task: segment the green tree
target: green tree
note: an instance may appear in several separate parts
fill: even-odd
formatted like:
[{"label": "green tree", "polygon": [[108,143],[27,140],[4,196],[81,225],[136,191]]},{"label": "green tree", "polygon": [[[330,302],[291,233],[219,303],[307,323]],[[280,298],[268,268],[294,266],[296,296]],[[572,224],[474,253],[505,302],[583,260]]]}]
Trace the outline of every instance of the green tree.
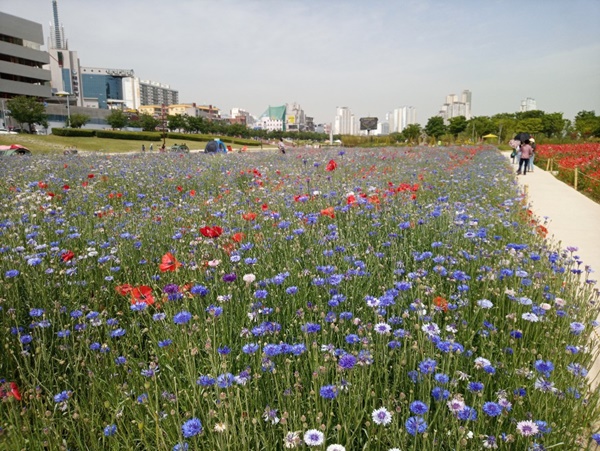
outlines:
[{"label": "green tree", "polygon": [[157,126],[160,124],[160,120],[157,119],[147,113],[142,113],[139,117],[138,121],[140,126],[143,130],[144,131],[155,131]]},{"label": "green tree", "polygon": [[407,140],[411,143],[415,143],[419,141],[418,140],[422,132],[421,126],[418,124],[408,124],[402,132],[402,134],[406,140]]},{"label": "green tree", "polygon": [[175,114],[177,115],[169,115],[167,118],[168,121],[167,125],[168,129],[173,131],[175,130],[180,131],[180,130],[185,128],[186,124],[186,117],[185,117],[180,114]]},{"label": "green tree", "polygon": [[548,137],[561,137],[566,127],[565,119],[563,117],[563,113],[549,113],[551,114],[546,114],[541,118],[542,122],[542,132]]},{"label": "green tree", "polygon": [[600,117],[596,116],[595,111],[581,111],[575,116],[574,125],[575,129],[580,136],[585,139],[591,136],[600,125]]},{"label": "green tree", "polygon": [[443,118],[439,116],[430,117],[424,129],[427,135],[431,137],[431,136],[437,139],[441,136],[446,133],[446,127]]},{"label": "green tree", "polygon": [[110,114],[106,118],[106,122],[114,129],[121,129],[129,124],[129,119],[127,115],[121,110],[117,109],[118,110],[112,110]]},{"label": "green tree", "polygon": [[466,130],[468,123],[465,116],[457,116],[449,119],[449,124],[446,130],[456,138],[461,133]]},{"label": "green tree", "polygon": [[72,128],[81,128],[85,125],[90,121],[90,116],[85,114],[76,113],[70,115],[70,121],[69,126]]},{"label": "green tree", "polygon": [[496,126],[490,117],[486,116],[477,116],[470,119],[466,131],[469,137],[470,137],[475,141],[479,141],[482,136],[492,133],[496,131]]},{"label": "green tree", "polygon": [[48,120],[45,111],[44,105],[33,97],[19,96],[7,101],[7,107],[10,111],[11,116],[23,129],[23,123],[28,125],[29,132],[33,132],[33,128],[36,123],[46,128],[48,124]]},{"label": "green tree", "polygon": [[526,132],[531,134],[535,136],[541,133],[543,128],[542,125],[542,118],[527,118],[518,121],[517,126],[520,132]]}]

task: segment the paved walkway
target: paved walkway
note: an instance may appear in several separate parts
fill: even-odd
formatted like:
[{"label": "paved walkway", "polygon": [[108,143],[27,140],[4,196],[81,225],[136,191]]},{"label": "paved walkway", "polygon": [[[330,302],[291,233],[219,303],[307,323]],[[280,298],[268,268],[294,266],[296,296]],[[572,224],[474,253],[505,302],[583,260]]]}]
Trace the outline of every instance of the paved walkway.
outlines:
[{"label": "paved walkway", "polygon": [[[593,271],[588,278],[599,281],[596,286],[600,289],[600,205],[572,188],[541,168],[535,167],[534,172],[528,172],[526,176],[516,175],[519,183],[527,193],[529,206],[533,213],[541,220],[548,218],[547,228],[549,232],[547,238],[559,244],[562,249],[569,247],[578,247],[575,255],[579,255],[584,265],[591,267]],[[588,377],[593,386],[597,387],[600,382],[600,358],[598,358],[589,372]],[[516,173],[517,165],[511,165]],[[505,153],[506,157],[510,160],[509,153]],[[600,343],[600,333],[596,337]]]}]

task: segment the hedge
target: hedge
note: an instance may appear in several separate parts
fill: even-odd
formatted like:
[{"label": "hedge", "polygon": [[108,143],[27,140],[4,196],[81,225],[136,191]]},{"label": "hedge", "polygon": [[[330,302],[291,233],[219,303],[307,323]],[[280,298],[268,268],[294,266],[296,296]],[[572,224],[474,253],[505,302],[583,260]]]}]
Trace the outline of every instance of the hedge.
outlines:
[{"label": "hedge", "polygon": [[96,136],[96,130],[90,129],[68,128],[52,128],[52,134],[58,136],[81,137],[92,137]]},{"label": "hedge", "polygon": [[152,132],[132,132],[112,130],[96,130],[95,136],[99,138],[120,139],[129,140],[152,141],[159,141],[162,139],[160,133]]}]

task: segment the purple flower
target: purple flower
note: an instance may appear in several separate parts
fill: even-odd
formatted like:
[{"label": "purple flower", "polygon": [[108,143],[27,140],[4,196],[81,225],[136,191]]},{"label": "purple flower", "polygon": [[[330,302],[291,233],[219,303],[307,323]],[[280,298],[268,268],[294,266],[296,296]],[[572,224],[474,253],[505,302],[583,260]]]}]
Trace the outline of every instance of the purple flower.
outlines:
[{"label": "purple flower", "polygon": [[428,406],[424,403],[421,401],[417,400],[417,401],[412,402],[409,407],[410,410],[413,414],[418,415],[424,415],[428,410]]},{"label": "purple flower", "polygon": [[319,324],[313,323],[307,323],[301,327],[301,330],[306,333],[315,333],[321,330],[321,326]]},{"label": "purple flower", "polygon": [[485,402],[482,409],[485,414],[491,417],[499,416],[502,412],[502,407],[498,404],[494,402]]},{"label": "purple flower", "polygon": [[231,273],[223,275],[222,280],[225,282],[229,283],[233,282],[237,279],[237,275],[234,273]]},{"label": "purple flower", "polygon": [[405,428],[409,434],[415,436],[416,434],[425,432],[427,428],[427,424],[425,420],[421,417],[417,416],[413,416],[408,418],[405,423]]},{"label": "purple flower", "polygon": [[357,359],[354,355],[346,353],[340,357],[338,363],[339,367],[345,370],[347,370],[351,369],[356,365],[357,361]]},{"label": "purple flower", "polygon": [[192,317],[191,313],[187,311],[182,311],[178,313],[173,317],[174,324],[184,324],[190,321]]},{"label": "purple flower", "polygon": [[336,398],[338,394],[338,390],[336,386],[334,385],[325,385],[327,386],[322,386],[320,390],[320,396],[325,399],[332,399]]}]

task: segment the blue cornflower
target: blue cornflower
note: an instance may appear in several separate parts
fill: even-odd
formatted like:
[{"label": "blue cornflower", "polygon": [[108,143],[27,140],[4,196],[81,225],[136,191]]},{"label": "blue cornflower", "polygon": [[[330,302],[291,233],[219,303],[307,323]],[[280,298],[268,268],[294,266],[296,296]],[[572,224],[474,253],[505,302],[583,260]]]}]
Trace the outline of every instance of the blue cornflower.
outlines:
[{"label": "blue cornflower", "polygon": [[5,277],[8,278],[12,278],[16,277],[21,273],[17,270],[9,270],[5,272]]},{"label": "blue cornflower", "polygon": [[322,327],[318,324],[314,323],[307,323],[301,327],[301,330],[306,333],[315,333],[320,331]]},{"label": "blue cornflower", "polygon": [[166,318],[166,314],[162,312],[161,313],[157,313],[152,316],[152,319],[155,321],[161,321],[165,319]]},{"label": "blue cornflower", "polygon": [[449,382],[449,376],[445,375],[447,374],[440,373],[438,373],[434,375],[434,380],[439,383],[441,384],[445,384]]},{"label": "blue cornflower", "polygon": [[354,334],[350,334],[345,337],[345,339],[346,343],[351,344],[355,344],[360,342],[360,338],[358,335]]},{"label": "blue cornflower", "polygon": [[570,325],[570,329],[572,333],[576,335],[580,335],[584,330],[585,328],[584,324],[583,324],[579,322],[572,322]]},{"label": "blue cornflower", "polygon": [[110,336],[113,338],[115,338],[123,336],[126,334],[126,330],[122,328],[119,328],[112,331],[111,330]]},{"label": "blue cornflower", "polygon": [[322,386],[320,390],[320,396],[325,399],[332,399],[336,398],[338,394],[338,390],[336,386],[334,385],[325,385],[327,386]]},{"label": "blue cornflower", "polygon": [[225,373],[218,376],[216,381],[217,385],[221,388],[226,388],[230,386],[234,383],[234,376],[230,373]]},{"label": "blue cornflower", "polygon": [[457,415],[460,420],[467,421],[475,421],[477,418],[477,412],[475,409],[468,406],[465,406],[462,410],[458,412],[458,415]]},{"label": "blue cornflower", "polygon": [[190,321],[192,317],[191,313],[187,311],[182,311],[178,313],[173,317],[174,324],[184,324]]},{"label": "blue cornflower", "polygon": [[484,386],[484,384],[480,382],[470,382],[468,385],[468,390],[474,392],[479,392],[483,390]]},{"label": "blue cornflower", "polygon": [[298,288],[295,286],[291,286],[286,289],[286,294],[292,295],[297,293],[298,292]]},{"label": "blue cornflower", "polygon": [[173,447],[172,451],[188,451],[189,447],[188,443],[184,442],[180,443],[178,443]]},{"label": "blue cornflower", "polygon": [[166,347],[172,344],[172,340],[170,339],[164,339],[166,340],[159,341],[158,344],[159,347],[162,348]]},{"label": "blue cornflower", "polygon": [[427,424],[425,420],[421,417],[417,416],[413,416],[408,418],[405,423],[405,428],[409,434],[415,436],[416,434],[425,432],[427,428]]},{"label": "blue cornflower", "polygon": [[252,343],[248,343],[250,344],[247,344],[242,347],[242,351],[246,354],[253,354],[258,351],[259,347],[259,345]]},{"label": "blue cornflower", "polygon": [[32,317],[39,317],[43,315],[45,311],[44,309],[38,308],[31,308],[29,314]]},{"label": "blue cornflower", "polygon": [[421,401],[417,400],[417,401],[412,402],[409,407],[410,410],[413,414],[418,415],[424,415],[429,410],[427,405]]},{"label": "blue cornflower", "polygon": [[203,428],[201,421],[197,418],[192,418],[184,423],[181,428],[184,438],[188,438],[197,435],[201,433]]},{"label": "blue cornflower", "polygon": [[117,426],[113,424],[111,425],[109,425],[104,428],[104,435],[108,437],[114,435],[117,431]]},{"label": "blue cornflower", "polygon": [[498,404],[494,402],[485,402],[482,409],[485,414],[491,417],[499,416],[502,412],[502,407]]},{"label": "blue cornflower", "polygon": [[126,362],[126,358],[122,356],[118,356],[120,357],[115,358],[115,364],[120,365],[127,363]]},{"label": "blue cornflower", "polygon": [[431,374],[435,371],[437,363],[435,360],[431,359],[428,358],[419,363],[419,371],[424,374]]},{"label": "blue cornflower", "polygon": [[444,389],[441,387],[434,387],[431,392],[431,394],[434,399],[434,400],[439,401],[444,399],[448,399],[450,393],[448,390]]},{"label": "blue cornflower", "polygon": [[69,399],[70,395],[71,394],[67,391],[63,391],[53,397],[55,403],[58,403],[65,402]]},{"label": "blue cornflower", "polygon": [[339,367],[345,370],[347,370],[351,369],[355,366],[357,362],[357,358],[354,355],[350,354],[345,354],[340,357],[340,358],[338,362]]},{"label": "blue cornflower", "polygon": [[206,375],[203,375],[198,378],[196,382],[198,385],[205,386],[211,386],[215,384],[216,380],[210,376]]},{"label": "blue cornflower", "polygon": [[25,335],[23,335],[19,338],[21,343],[24,344],[28,344],[32,342],[33,338],[31,335],[27,334]]},{"label": "blue cornflower", "polygon": [[190,289],[190,293],[195,295],[206,296],[209,292],[210,291],[207,287],[200,285],[195,285]]},{"label": "blue cornflower", "polygon": [[217,349],[217,352],[222,355],[228,355],[231,351],[231,349],[227,346],[222,346]]},{"label": "blue cornflower", "polygon": [[551,361],[549,361],[537,360],[534,365],[535,369],[547,377],[549,377],[551,372],[554,370],[554,366]]}]

